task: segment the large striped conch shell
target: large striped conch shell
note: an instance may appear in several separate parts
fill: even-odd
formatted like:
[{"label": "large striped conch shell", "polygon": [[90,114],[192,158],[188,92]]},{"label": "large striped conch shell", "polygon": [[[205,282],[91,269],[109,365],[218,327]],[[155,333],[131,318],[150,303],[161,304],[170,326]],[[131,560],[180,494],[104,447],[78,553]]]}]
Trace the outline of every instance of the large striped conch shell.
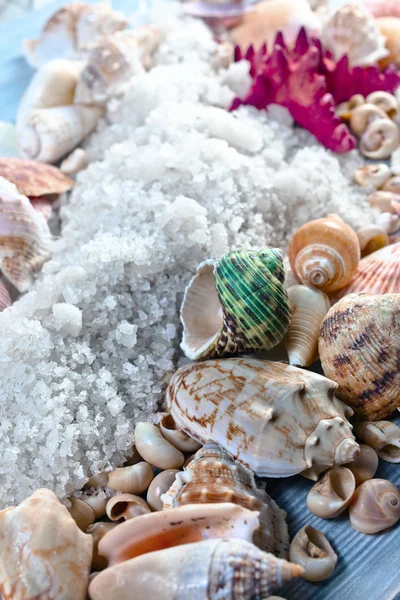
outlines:
[{"label": "large striped conch shell", "polygon": [[400,374],[399,366],[400,354],[400,294],[349,294],[331,307],[322,324],[319,345],[320,360],[325,375],[339,384],[338,396],[352,407],[357,417],[363,420],[380,420],[391,414],[399,404]]},{"label": "large striped conch shell", "polygon": [[284,285],[284,271],[281,251],[277,249],[265,249],[257,251],[239,250],[226,254],[221,258],[207,260],[200,264],[196,274],[187,287],[181,309],[181,319],[184,329],[181,347],[187,357],[193,360],[204,359],[241,353],[249,353],[269,349],[275,346],[282,340],[290,321],[290,305]]},{"label": "large striped conch shell", "polygon": [[214,440],[261,477],[286,477],[300,473],[312,479],[317,479],[319,473],[332,466],[351,462],[360,450],[351,432],[352,428],[346,417],[354,414],[343,403],[335,398],[336,384],[323,376],[281,363],[244,358],[235,358],[188,365],[178,370],[171,380],[167,392],[167,403],[174,420],[189,434],[200,441]]},{"label": "large striped conch shell", "polygon": [[78,2],[67,5],[56,11],[49,19],[44,26],[39,39],[27,39],[23,41],[23,49],[25,57],[31,66],[38,67],[54,58],[67,58],[72,59],[85,58],[89,49],[100,39],[115,32],[126,28],[128,22],[123,14],[112,10],[108,2],[100,2],[94,5]]},{"label": "large striped conch shell", "polygon": [[335,291],[342,288],[352,280],[358,266],[360,258],[360,251],[358,239],[356,233],[337,215],[330,216],[308,222],[295,232],[290,242],[289,249],[289,259],[293,273],[299,282],[316,288],[326,293]]},{"label": "large striped conch shell", "polygon": [[103,112],[103,108],[92,106],[85,106],[70,105],[41,109],[32,111],[18,130],[18,135],[22,157],[44,162],[54,163],[78,146],[85,137],[94,130]]},{"label": "large striped conch shell", "polygon": [[233,503],[254,511],[259,511],[259,524],[253,538],[253,542],[264,551],[270,552],[282,558],[287,558],[289,543],[289,538],[286,520],[286,514],[266,492],[257,488],[252,471],[239,462],[234,460],[230,454],[217,444],[209,441],[196,454],[184,471],[176,474],[175,480],[171,487],[161,498],[165,509],[191,504],[201,505],[209,503]]},{"label": "large striped conch shell", "polygon": [[56,167],[33,161],[16,158],[0,158],[0,176],[17,186],[20,193],[32,199],[36,197],[50,196],[57,195],[70,190],[74,184],[73,180],[66,176]]},{"label": "large striped conch shell", "polygon": [[330,17],[323,26],[321,33],[321,40],[325,48],[331,51],[337,61],[347,54],[351,67],[373,65],[380,59],[387,56],[388,52],[385,47],[385,38],[380,33],[374,19],[368,11],[357,5],[349,3],[338,8]]},{"label": "large striped conch shell", "polygon": [[234,538],[252,541],[253,534],[258,525],[258,512],[249,510],[231,503],[205,504],[188,505],[177,508],[146,514],[127,521],[105,535],[99,543],[99,553],[107,559],[109,567],[149,552],[209,539],[222,538]]},{"label": "large striped conch shell", "polygon": [[361,484],[357,489],[350,507],[350,521],[353,528],[366,534],[370,534],[378,532],[393,526],[400,518],[400,492],[399,488],[389,481],[382,479],[371,479]]},{"label": "large striped conch shell", "polygon": [[339,291],[336,297],[340,298],[348,294],[359,292],[375,293],[379,294],[394,293],[400,293],[400,242],[385,247],[367,256],[360,261],[357,271],[349,285]]},{"label": "large striped conch shell", "polygon": [[89,593],[91,600],[129,600],[164,600],[168,598],[187,598],[190,589],[190,598],[198,600],[212,600],[218,598],[226,600],[251,600],[256,598],[265,599],[278,587],[303,573],[303,568],[264,552],[245,540],[231,539],[213,539],[153,552],[126,561],[107,569],[96,576],[89,586]]},{"label": "large striped conch shell", "polygon": [[52,598],[59,600],[85,600],[89,578],[92,555],[92,538],[80,530],[67,510],[50,490],[40,489],[18,506],[5,509],[0,512],[0,590],[4,600],[22,600],[26,599],[45,600]]},{"label": "large striped conch shell", "polygon": [[330,307],[330,302],[328,297],[322,292],[314,288],[303,285],[296,285],[290,287],[287,291],[291,305],[292,317],[285,339],[285,344],[289,359],[289,364],[296,366],[309,366],[317,359],[318,351],[318,342],[320,326],[322,321]]},{"label": "large striped conch shell", "polygon": [[134,75],[144,72],[144,67],[150,63],[150,57],[158,45],[159,37],[158,29],[149,25],[136,29],[117,32],[113,35],[103,39],[90,51],[87,63],[80,76],[76,88],[74,99],[75,104],[84,104],[104,106],[110,95],[114,93],[118,85],[128,80]]},{"label": "large striped conch shell", "polygon": [[388,462],[395,463],[400,463],[400,429],[395,423],[388,421],[378,421],[374,422],[361,422],[355,424],[355,432],[358,437],[371,447],[375,449],[379,457]]},{"label": "large striped conch shell", "polygon": [[26,196],[19,193],[15,185],[0,177],[0,211],[1,215],[0,222],[0,268],[5,277],[21,292],[26,291],[33,282],[34,274],[50,256],[51,233],[45,220],[33,207]]}]

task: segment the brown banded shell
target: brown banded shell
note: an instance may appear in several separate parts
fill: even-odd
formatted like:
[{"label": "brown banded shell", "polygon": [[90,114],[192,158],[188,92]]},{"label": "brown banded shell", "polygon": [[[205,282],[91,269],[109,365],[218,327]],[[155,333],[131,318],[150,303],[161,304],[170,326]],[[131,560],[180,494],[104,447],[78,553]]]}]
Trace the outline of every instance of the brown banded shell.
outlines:
[{"label": "brown banded shell", "polygon": [[202,442],[213,440],[249,467],[259,476],[286,477],[299,473],[316,480],[319,473],[335,465],[339,465],[353,460],[359,451],[346,416],[351,416],[354,412],[334,397],[337,384],[320,375],[279,362],[263,361],[244,357],[238,358],[213,360],[181,367],[173,377],[167,390],[167,403],[174,420],[188,433]]},{"label": "brown banded shell", "polygon": [[327,519],[336,517],[344,511],[350,503],[356,488],[355,478],[352,472],[348,469],[344,467],[337,467],[328,470],[326,474],[313,486],[307,496],[307,505],[310,511],[318,517]]},{"label": "brown banded shell", "polygon": [[259,524],[258,512],[249,510],[231,503],[213,503],[179,506],[181,507],[150,513],[127,521],[101,539],[99,546],[99,553],[106,558],[109,567],[144,554],[163,549],[213,538],[236,538],[251,542],[255,531]]},{"label": "brown banded shell", "polygon": [[200,504],[230,502],[254,511],[259,511],[260,524],[254,536],[254,541],[261,549],[283,557],[287,556],[289,541],[288,531],[285,519],[286,514],[266,493],[256,487],[253,473],[224,450],[217,444],[209,441],[196,454],[194,458],[183,472],[178,472],[171,487],[163,496],[164,509],[182,506],[189,504]]},{"label": "brown banded shell", "polygon": [[378,532],[388,528],[395,524],[400,519],[400,490],[392,482],[382,479],[370,479],[359,486],[357,489],[350,507],[350,521],[353,528],[363,533],[370,534]]},{"label": "brown banded shell", "polygon": [[294,233],[289,246],[289,257],[292,270],[299,282],[316,288],[324,292],[332,292],[345,286],[351,281],[357,269],[360,258],[360,251],[358,239],[356,234],[338,215],[331,215],[328,217],[314,220],[307,223]]},{"label": "brown banded shell", "polygon": [[365,292],[379,294],[400,293],[400,242],[397,242],[374,252],[361,260],[356,273],[350,284],[338,292],[337,297],[340,298],[348,294],[356,292]]},{"label": "brown banded shell", "polygon": [[300,564],[304,569],[303,578],[309,581],[320,581],[328,578],[332,574],[337,562],[337,556],[324,534],[310,525],[307,525],[298,531],[291,543],[290,550],[290,559],[293,563]]},{"label": "brown banded shell", "polygon": [[34,197],[46,195],[60,194],[70,190],[74,184],[73,180],[62,173],[57,167],[34,161],[17,158],[0,158],[0,176],[17,186],[20,193],[29,197]]},{"label": "brown banded shell", "polygon": [[249,600],[249,598],[266,598],[279,586],[303,573],[302,567],[263,552],[247,541],[234,539],[213,539],[152,552],[142,555],[109,568],[97,575],[88,588],[91,600],[129,600],[133,597],[137,600],[164,600],[168,598],[186,598],[190,588],[191,597],[197,600],[207,600],[223,596],[224,600]]},{"label": "brown banded shell", "polygon": [[367,444],[376,450],[379,457],[388,462],[395,463],[400,463],[400,429],[395,423],[388,421],[378,421],[374,422],[363,422],[355,424],[355,432],[357,436]]},{"label": "brown banded shell", "polygon": [[89,578],[92,555],[92,539],[80,530],[67,510],[50,490],[40,489],[16,507],[8,508],[0,512],[0,592],[4,600],[28,599],[45,600],[52,598],[59,600],[85,600]]},{"label": "brown banded shell", "polygon": [[352,471],[355,478],[356,484],[358,486],[365,481],[373,478],[377,470],[379,463],[379,459],[375,450],[366,444],[360,444],[360,454],[353,462],[346,464],[346,468]]},{"label": "brown banded shell", "polygon": [[327,314],[321,326],[319,345],[320,360],[325,375],[339,384],[338,396],[352,407],[358,417],[363,420],[379,420],[391,414],[397,407],[399,402],[400,372],[398,367],[400,359],[400,294],[349,294],[335,304]]}]

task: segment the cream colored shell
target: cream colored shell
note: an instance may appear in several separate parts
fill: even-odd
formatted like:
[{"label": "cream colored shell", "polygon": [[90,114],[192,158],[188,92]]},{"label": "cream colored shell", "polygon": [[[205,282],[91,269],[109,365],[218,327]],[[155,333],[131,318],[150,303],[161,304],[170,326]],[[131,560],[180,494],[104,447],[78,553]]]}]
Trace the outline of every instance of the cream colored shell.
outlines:
[{"label": "cream colored shell", "polygon": [[371,224],[372,225],[367,225],[361,228],[357,231],[357,235],[359,242],[361,252],[362,256],[369,255],[378,250],[389,245],[389,237],[386,231],[380,226]]},{"label": "cream colored shell", "polygon": [[126,493],[139,495],[146,491],[154,477],[154,472],[152,467],[147,462],[143,461],[134,465],[115,469],[115,470],[109,473],[109,477],[108,486],[116,491]]},{"label": "cream colored shell", "polygon": [[162,495],[168,491],[175,480],[176,474],[180,471],[176,469],[169,469],[164,471],[163,471],[157,475],[150,484],[147,493],[146,500],[152,511],[158,511],[163,509],[163,503],[161,499]]},{"label": "cream colored shell", "polygon": [[238,461],[234,461],[231,455],[214,442],[208,441],[196,454],[185,470],[176,474],[175,481],[162,497],[165,509],[192,504],[201,505],[211,503],[233,503],[251,510],[258,510],[260,523],[253,539],[254,543],[263,550],[283,558],[287,558],[289,539],[286,521],[286,513],[270,498],[266,492],[257,488],[254,478],[253,473]]},{"label": "cream colored shell", "polygon": [[377,421],[375,422],[363,422],[355,424],[355,434],[367,444],[376,450],[379,457],[388,462],[395,463],[400,463],[400,429],[395,423],[388,421]]},{"label": "cream colored shell", "polygon": [[139,422],[135,428],[135,443],[138,451],[145,461],[154,466],[163,470],[168,469],[181,467],[185,460],[184,455],[167,440],[162,435],[160,429],[151,423]]},{"label": "cream colored shell", "polygon": [[395,524],[400,519],[400,490],[392,482],[382,479],[370,479],[359,486],[356,491],[352,502],[350,506],[350,520],[352,527],[363,533],[370,534],[378,532],[388,528]]},{"label": "cream colored shell", "polygon": [[101,571],[107,567],[107,559],[99,554],[98,550],[98,546],[101,539],[110,531],[114,528],[117,527],[118,523],[101,522],[97,522],[92,525],[91,524],[85,532],[92,537],[93,545],[93,549],[92,568],[96,571]]},{"label": "cream colored shell", "polygon": [[166,598],[186,598],[189,585],[192,600],[207,600],[218,597],[221,593],[221,581],[224,581],[223,596],[225,600],[247,600],[252,597],[266,598],[279,586],[303,573],[303,568],[263,552],[247,541],[234,539],[213,539],[152,552],[121,563],[107,569],[95,577],[89,587],[90,600],[132,600],[166,600]]},{"label": "cream colored shell", "polygon": [[400,131],[398,125],[386,117],[387,118],[377,119],[372,122],[360,138],[359,147],[360,152],[365,156],[371,159],[381,160],[390,158],[392,152],[398,148],[400,143]]},{"label": "cream colored shell", "polygon": [[345,465],[347,469],[351,470],[355,478],[356,484],[358,486],[365,481],[373,478],[377,470],[379,463],[379,459],[375,450],[368,445],[364,444],[360,444],[360,455],[352,462]]},{"label": "cream colored shell", "polygon": [[291,287],[287,290],[292,310],[292,318],[285,339],[285,344],[289,359],[290,365],[299,366],[309,366],[317,359],[318,351],[318,342],[320,326],[324,318],[330,307],[330,302],[328,297],[322,292],[314,288],[304,285],[297,285]]},{"label": "cream colored shell", "polygon": [[178,428],[171,415],[167,414],[162,417],[160,424],[160,430],[164,438],[170,442],[176,448],[183,452],[196,452],[201,446],[201,444],[189,436],[183,431]]},{"label": "cream colored shell", "polygon": [[150,508],[144,500],[139,496],[131,494],[123,493],[114,496],[107,501],[106,509],[106,513],[109,519],[112,521],[128,520],[149,512],[151,512]]},{"label": "cream colored shell", "polygon": [[313,486],[307,496],[307,506],[312,513],[321,518],[335,518],[345,510],[350,503],[356,488],[355,477],[351,470],[344,467],[337,467],[328,470],[326,474]]},{"label": "cream colored shell", "polygon": [[337,562],[337,556],[324,534],[310,525],[307,525],[300,529],[293,539],[290,548],[290,560],[294,563],[301,565],[304,569],[303,578],[309,581],[320,581],[326,579],[332,575]]},{"label": "cream colored shell", "polygon": [[84,531],[92,524],[94,523],[96,517],[93,509],[87,504],[84,501],[77,498],[69,498],[70,507],[67,509],[76,523],[81,530]]},{"label": "cream colored shell", "polygon": [[66,509],[51,491],[41,488],[18,506],[0,511],[0,590],[3,600],[21,600],[25,599],[46,600],[53,598],[60,600],[85,600],[89,578],[92,555],[92,539],[80,530]]},{"label": "cream colored shell", "polygon": [[357,183],[362,186],[372,186],[376,189],[380,189],[390,177],[391,173],[389,167],[383,163],[378,164],[369,164],[362,167],[358,167],[354,172],[354,176]]},{"label": "cream colored shell", "polygon": [[172,416],[179,426],[200,441],[213,440],[249,467],[259,476],[286,477],[302,472],[308,477],[316,479],[319,473],[334,465],[349,462],[358,454],[359,450],[346,417],[352,414],[344,404],[335,398],[336,385],[331,381],[317,374],[281,363],[244,358],[234,358],[224,360],[218,359],[182,367],[173,377],[167,390],[166,400]]}]

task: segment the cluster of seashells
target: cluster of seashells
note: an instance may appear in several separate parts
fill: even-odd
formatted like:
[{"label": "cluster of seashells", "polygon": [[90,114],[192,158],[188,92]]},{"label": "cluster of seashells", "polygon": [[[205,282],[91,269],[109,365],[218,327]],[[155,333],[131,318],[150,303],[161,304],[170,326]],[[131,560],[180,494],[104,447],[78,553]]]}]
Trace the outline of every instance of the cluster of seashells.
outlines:
[{"label": "cluster of seashells", "polygon": [[[158,29],[150,25],[127,30],[128,22],[123,15],[111,9],[108,3],[100,3],[93,5],[78,3],[68,4],[52,15],[45,25],[38,40],[24,40],[24,53],[28,61],[37,70],[20,103],[17,115],[17,140],[22,157],[48,163],[54,163],[74,151],[95,128],[99,120],[105,113],[106,102],[117,93],[120,86],[134,75],[142,72],[150,66],[150,58],[159,43]],[[66,174],[73,174],[86,167],[87,163],[83,149],[66,158],[61,167]]]},{"label": "cluster of seashells", "polygon": [[400,130],[397,122],[399,110],[397,98],[386,91],[378,91],[372,93],[365,98],[360,94],[353,96],[346,102],[337,105],[336,113],[349,125],[352,133],[359,139],[359,150],[365,157],[376,160],[388,159],[400,146]]}]

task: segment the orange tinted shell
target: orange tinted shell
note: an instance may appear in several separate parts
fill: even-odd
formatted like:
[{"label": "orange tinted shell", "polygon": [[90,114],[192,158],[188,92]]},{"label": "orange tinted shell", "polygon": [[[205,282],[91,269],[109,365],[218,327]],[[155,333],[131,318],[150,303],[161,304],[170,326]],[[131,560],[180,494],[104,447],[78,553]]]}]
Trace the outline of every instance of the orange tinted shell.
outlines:
[{"label": "orange tinted shell", "polygon": [[29,197],[34,197],[52,194],[59,194],[67,191],[72,188],[74,181],[62,173],[58,168],[40,162],[9,157],[0,159],[0,176],[12,183],[16,185],[20,193]]},{"label": "orange tinted shell", "polygon": [[395,64],[396,66],[400,66],[400,18],[392,17],[384,17],[376,19],[376,21],[380,32],[386,39],[385,45],[390,54],[383,58],[379,61],[380,68],[385,68],[391,64]]}]

